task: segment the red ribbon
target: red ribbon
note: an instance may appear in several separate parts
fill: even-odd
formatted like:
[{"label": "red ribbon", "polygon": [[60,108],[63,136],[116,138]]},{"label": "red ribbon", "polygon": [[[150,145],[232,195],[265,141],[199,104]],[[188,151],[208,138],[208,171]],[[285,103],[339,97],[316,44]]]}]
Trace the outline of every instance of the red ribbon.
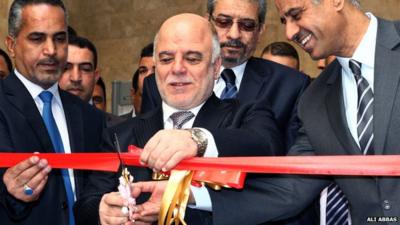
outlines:
[{"label": "red ribbon", "polygon": [[[177,165],[174,169],[185,170],[192,170],[196,171],[194,180],[205,180],[228,185],[232,187],[241,188],[243,184],[246,173],[290,174],[321,175],[340,175],[363,176],[400,176],[400,155],[353,155],[351,156],[296,156],[274,157],[230,157],[208,158],[193,158],[184,160]],[[120,157],[124,165],[144,167],[140,163],[140,150],[130,147],[130,153],[121,153],[119,157],[117,153],[75,153],[71,154],[49,153],[0,153],[0,167],[10,167],[34,155],[47,160],[52,168],[64,168],[90,170],[112,171],[116,173],[120,164]]]}]

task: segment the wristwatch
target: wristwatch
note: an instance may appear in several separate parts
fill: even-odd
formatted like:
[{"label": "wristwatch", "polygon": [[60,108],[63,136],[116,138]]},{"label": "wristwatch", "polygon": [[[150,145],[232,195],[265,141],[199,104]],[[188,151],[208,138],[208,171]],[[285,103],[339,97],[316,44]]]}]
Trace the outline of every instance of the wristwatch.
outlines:
[{"label": "wristwatch", "polygon": [[196,143],[197,147],[197,157],[201,157],[204,156],[205,151],[207,147],[208,142],[206,134],[201,129],[197,128],[190,128],[192,129],[187,129],[191,134],[191,136],[192,140]]}]

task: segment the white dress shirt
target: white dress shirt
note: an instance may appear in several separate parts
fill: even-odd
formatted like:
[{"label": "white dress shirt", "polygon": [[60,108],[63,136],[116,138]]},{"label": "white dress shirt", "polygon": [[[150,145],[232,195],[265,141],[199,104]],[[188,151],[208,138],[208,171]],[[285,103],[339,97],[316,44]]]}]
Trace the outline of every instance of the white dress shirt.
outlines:
[{"label": "white dress shirt", "polygon": [[[193,194],[196,201],[196,208],[204,210],[208,209],[208,206],[211,201],[210,197],[206,188],[199,188],[191,185],[191,190]],[[204,157],[218,157],[218,152],[216,144],[213,135],[207,130],[203,128],[200,128],[206,135],[208,142]],[[163,113],[164,129],[173,129],[173,122],[170,116],[174,113],[183,110],[179,110],[172,107],[163,102],[162,105]],[[185,129],[192,128],[195,119],[197,115],[204,103],[192,109],[183,111],[189,111],[193,113],[194,117],[185,123],[183,124],[182,128]],[[189,205],[189,207],[195,207],[190,205]]]},{"label": "white dress shirt", "polygon": [[[57,82],[47,90],[53,94],[52,103],[52,112],[62,140],[65,153],[71,153],[71,149],[69,139],[68,129],[64,112],[63,107],[58,88],[58,82]],[[27,79],[15,69],[14,71],[17,77],[23,84],[26,88],[32,97],[41,115],[43,114],[43,107],[44,103],[39,96],[42,91],[46,91],[43,88]],[[75,187],[73,169],[68,170],[69,173],[72,189],[75,194]],[[74,200],[76,200],[76,197],[74,193]]]},{"label": "white dress shirt", "polygon": [[[374,92],[374,73],[375,51],[377,31],[378,25],[376,17],[370,13],[365,14],[370,18],[370,22],[367,31],[356,50],[351,58],[336,57],[342,68],[342,87],[347,124],[353,138],[359,146],[357,128],[357,108],[358,100],[357,85],[354,76],[349,67],[349,60],[354,59],[362,64],[361,69],[362,76],[366,79]],[[320,225],[325,225],[326,211],[327,190],[325,189],[321,193],[320,204],[321,214]]]}]

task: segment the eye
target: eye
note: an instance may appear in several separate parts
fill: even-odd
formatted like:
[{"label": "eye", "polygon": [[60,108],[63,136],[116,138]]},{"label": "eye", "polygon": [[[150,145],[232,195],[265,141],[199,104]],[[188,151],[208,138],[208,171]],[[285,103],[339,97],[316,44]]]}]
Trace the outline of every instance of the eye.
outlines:
[{"label": "eye", "polygon": [[62,34],[56,34],[54,37],[54,41],[58,42],[59,43],[66,43],[67,41],[67,35],[64,33],[60,33]]},{"label": "eye", "polygon": [[167,64],[172,62],[173,61],[173,57],[160,57],[159,60],[161,64]]},{"label": "eye", "polygon": [[232,18],[228,18],[218,17],[214,19],[216,26],[220,27],[221,28],[227,28],[232,26],[233,22]]},{"label": "eye", "polygon": [[65,71],[72,69],[73,65],[71,63],[67,63],[64,68],[64,72]]},{"label": "eye", "polygon": [[88,73],[93,72],[93,70],[94,70],[92,65],[90,64],[82,64],[84,65],[80,65],[79,68],[81,71]]},{"label": "eye", "polygon": [[238,21],[240,28],[245,31],[250,31],[248,32],[254,31],[257,26],[257,25],[256,21],[249,19],[243,19],[239,21]]},{"label": "eye", "polygon": [[28,36],[28,38],[30,41],[38,43],[44,41],[45,39],[45,35],[41,34],[32,34]]},{"label": "eye", "polygon": [[149,70],[145,67],[140,67],[139,70],[139,74],[142,75],[147,73],[148,71]]},{"label": "eye", "polygon": [[301,19],[301,15],[303,11],[303,9],[297,8],[292,10],[291,9],[289,16],[293,18],[295,20],[299,20]]}]

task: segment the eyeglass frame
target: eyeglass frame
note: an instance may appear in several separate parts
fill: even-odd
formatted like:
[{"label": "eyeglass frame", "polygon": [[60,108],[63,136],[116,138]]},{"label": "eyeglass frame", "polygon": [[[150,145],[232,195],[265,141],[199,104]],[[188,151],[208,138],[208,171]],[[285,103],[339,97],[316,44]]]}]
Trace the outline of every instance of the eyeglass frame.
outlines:
[{"label": "eyeglass frame", "polygon": [[[224,16],[225,18],[230,20],[229,25],[226,26],[226,27],[218,25],[218,20],[217,22],[218,16],[216,17],[211,14],[209,16],[209,21],[214,21],[212,22],[216,25],[215,26],[221,29],[231,29],[234,23],[237,23],[240,31],[248,32],[252,32],[259,31],[261,27],[260,25],[261,25],[260,23],[253,19],[246,18],[242,18],[236,19],[236,21],[233,20],[235,19],[229,16]],[[255,27],[250,30],[251,29],[246,29],[242,21],[245,20],[254,21],[255,25],[253,26]]]}]

